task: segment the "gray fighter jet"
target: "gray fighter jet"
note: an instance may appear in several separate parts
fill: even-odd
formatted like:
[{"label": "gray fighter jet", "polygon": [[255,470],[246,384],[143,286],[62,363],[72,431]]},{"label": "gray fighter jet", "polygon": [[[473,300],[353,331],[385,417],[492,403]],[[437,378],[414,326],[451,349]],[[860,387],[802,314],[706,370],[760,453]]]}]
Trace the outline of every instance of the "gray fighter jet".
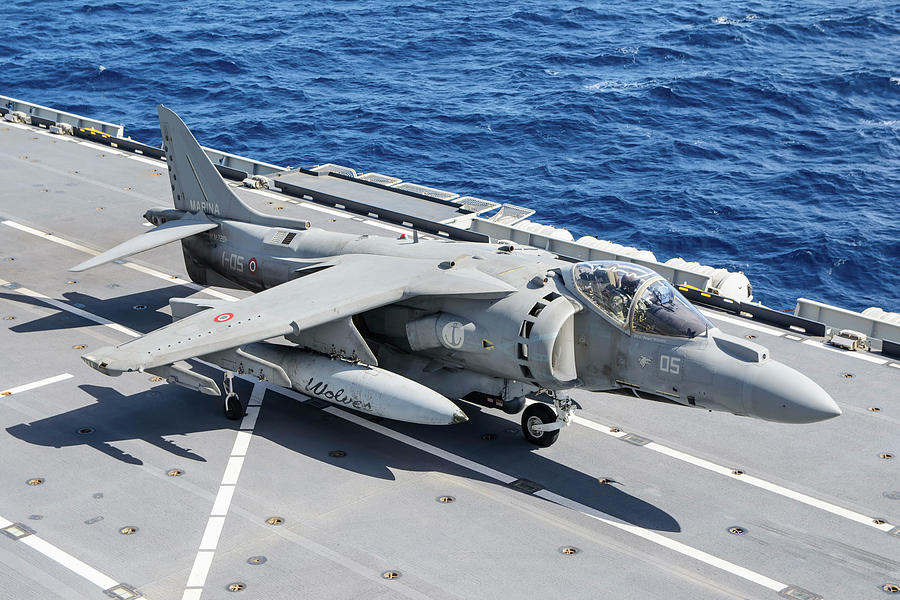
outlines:
[{"label": "gray fighter jet", "polygon": [[172,299],[173,323],[134,340],[84,354],[86,363],[102,373],[147,372],[209,395],[222,394],[215,381],[193,370],[187,359],[199,358],[225,369],[225,413],[238,419],[245,411],[230,382],[234,373],[242,373],[365,413],[414,423],[451,424],[467,420],[454,401],[460,399],[522,415],[523,434],[534,444],[548,447],[571,420],[575,404],[564,392],[575,387],[596,391],[615,391],[644,398],[786,423],[811,423],[842,414],[828,394],[804,375],[772,359],[767,348],[720,332],[659,274],[639,265],[610,261],[568,263],[547,252],[506,243],[495,244],[344,234],[312,228],[308,222],[262,214],[243,203],[224,182],[180,117],[161,105],[158,109],[175,208],[152,208],[143,216],[157,227],[71,269],[79,271],[174,241],[181,241],[187,270],[194,283],[252,290],[256,294],[235,302]]}]

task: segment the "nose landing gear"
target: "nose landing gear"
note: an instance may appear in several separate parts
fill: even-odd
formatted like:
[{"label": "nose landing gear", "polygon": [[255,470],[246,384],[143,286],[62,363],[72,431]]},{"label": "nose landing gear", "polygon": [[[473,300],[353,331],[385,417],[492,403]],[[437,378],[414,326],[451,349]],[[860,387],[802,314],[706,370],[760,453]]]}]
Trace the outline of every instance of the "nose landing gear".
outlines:
[{"label": "nose landing gear", "polygon": [[538,402],[529,405],[523,413],[521,422],[523,434],[528,441],[538,446],[549,447],[557,440],[561,428],[569,425],[577,404],[571,399],[566,396],[560,396],[551,390],[544,393],[553,399],[556,411],[546,404]]}]

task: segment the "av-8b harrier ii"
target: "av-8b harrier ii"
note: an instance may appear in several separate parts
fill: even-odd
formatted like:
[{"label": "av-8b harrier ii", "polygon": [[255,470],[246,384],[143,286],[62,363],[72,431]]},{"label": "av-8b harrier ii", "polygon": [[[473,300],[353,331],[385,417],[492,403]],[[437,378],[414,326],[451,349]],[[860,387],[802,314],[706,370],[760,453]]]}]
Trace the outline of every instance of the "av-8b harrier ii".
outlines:
[{"label": "av-8b harrier ii", "polygon": [[[90,366],[107,375],[145,371],[208,395],[222,394],[216,382],[195,370],[186,360],[198,357],[225,369],[225,413],[230,419],[243,416],[243,405],[230,384],[233,373],[242,373],[368,414],[415,423],[452,424],[467,420],[455,399],[522,414],[524,436],[538,446],[550,446],[571,418],[575,405],[564,392],[575,387],[632,394],[643,398],[786,423],[811,423],[842,414],[830,396],[808,377],[772,359],[767,348],[720,332],[658,273],[638,265],[617,261],[566,262],[547,252],[506,243],[496,244],[344,234],[310,227],[308,222],[266,215],[246,206],[225,183],[179,116],[161,105],[158,110],[175,208],[153,208],[143,216],[157,227],[71,269],[79,271],[180,239],[187,269],[194,283],[252,290],[256,294],[234,302],[172,299],[173,323],[127,343],[92,351],[82,357]],[[528,403],[529,395],[549,401]]]}]

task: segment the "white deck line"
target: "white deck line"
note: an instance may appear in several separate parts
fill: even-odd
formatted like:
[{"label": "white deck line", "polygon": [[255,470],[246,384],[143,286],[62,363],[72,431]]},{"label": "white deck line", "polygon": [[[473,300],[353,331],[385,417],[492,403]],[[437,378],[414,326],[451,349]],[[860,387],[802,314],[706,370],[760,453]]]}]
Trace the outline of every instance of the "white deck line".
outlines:
[{"label": "white deck line", "polygon": [[401,233],[408,234],[410,231],[399,227],[386,224],[375,220],[368,219],[363,222],[369,225],[391,231],[397,233]]},{"label": "white deck line", "polygon": [[814,340],[803,340],[803,344],[822,349],[830,352],[834,352],[845,356],[867,361],[870,362],[881,365],[888,364],[889,360],[857,352],[845,350],[829,346],[821,342]]},{"label": "white deck line", "polygon": [[31,390],[51,384],[69,379],[74,376],[68,373],[65,373],[57,376],[50,377],[26,384],[0,391],[0,397],[5,397]]},{"label": "white deck line", "polygon": [[749,329],[762,332],[775,337],[784,337],[791,340],[800,341],[804,344],[831,352],[836,352],[841,354],[846,357],[870,362],[882,365],[889,363],[891,360],[885,359],[862,352],[853,352],[844,350],[830,346],[820,341],[808,339],[804,340],[800,336],[792,334],[787,331],[780,331],[769,327],[756,324],[747,320],[723,315],[714,311],[710,311],[705,309],[699,309],[699,311],[713,320],[719,320]]},{"label": "white deck line", "polygon": [[719,320],[747,328],[753,330],[762,332],[777,337],[781,337],[787,333],[767,326],[759,325],[754,322],[748,320],[724,315],[718,312],[704,309],[698,309],[703,314],[713,320]]},{"label": "white deck line", "polygon": [[[642,447],[681,461],[756,487],[808,505],[847,519],[884,531],[890,531],[896,525],[885,523],[880,525],[875,523],[875,518],[859,513],[762,479],[745,474],[739,475],[732,474],[732,469],[654,442],[649,442]],[[620,438],[628,433],[623,431],[611,432],[612,426],[604,425],[577,415],[573,417],[573,422],[612,437]]]},{"label": "white deck line", "polygon": [[[237,297],[211,289],[173,275],[169,274],[125,260],[113,261],[123,266],[154,277],[189,287],[198,291],[224,300],[235,301]],[[97,257],[100,252],[58,236],[52,233],[42,231],[14,221],[7,219],[0,222],[12,228]]]},{"label": "white deck line", "polygon": [[[609,519],[600,512],[562,496],[542,489],[534,495],[571,509],[611,526],[696,560],[777,592],[786,589],[788,585],[662,535],[640,527]],[[518,479],[507,474],[457,455],[365,419],[336,407],[327,407],[323,411],[410,446],[486,476],[507,485]]]},{"label": "white deck line", "polygon": [[751,570],[692,547],[655,532],[637,526],[608,519],[596,510],[547,490],[539,490],[533,494],[598,520],[606,524],[642,538],[646,540],[725,571],[751,582],[778,592],[785,589],[788,585]]},{"label": "white deck line", "polygon": [[[140,333],[106,319],[83,310],[69,305],[24,287],[19,286],[11,290],[24,295],[38,299],[47,304],[61,310],[66,311],[125,334],[131,337],[140,337]],[[0,286],[10,285],[10,282],[0,279]]]},{"label": "white deck line", "polygon": [[[107,590],[121,584],[112,578],[47,541],[35,534],[31,534],[15,541],[26,545],[48,558],[97,586],[102,590]],[[0,528],[8,527],[12,522],[0,516]]]},{"label": "white deck line", "polygon": [[267,386],[261,382],[257,382],[254,386],[246,409],[248,414],[253,412],[253,419],[249,422],[245,416],[237,434],[212,508],[181,600],[200,600],[206,581],[224,526],[226,518],[252,436],[258,414]]}]

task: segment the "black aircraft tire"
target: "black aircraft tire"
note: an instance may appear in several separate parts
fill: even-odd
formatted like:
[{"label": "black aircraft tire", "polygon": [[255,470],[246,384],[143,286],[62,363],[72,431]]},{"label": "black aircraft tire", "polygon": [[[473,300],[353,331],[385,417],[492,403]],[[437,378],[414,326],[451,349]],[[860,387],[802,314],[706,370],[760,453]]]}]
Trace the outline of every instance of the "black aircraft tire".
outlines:
[{"label": "black aircraft tire", "polygon": [[244,415],[244,410],[238,395],[234,393],[227,395],[225,399],[225,416],[230,420],[240,420]]},{"label": "black aircraft tire", "polygon": [[539,421],[544,424],[552,423],[556,421],[557,415],[551,407],[545,404],[539,403],[534,403],[527,407],[523,413],[521,422],[523,434],[527,441],[541,447],[550,447],[557,439],[561,430],[548,431],[546,432],[532,432],[529,425],[534,425]]}]

